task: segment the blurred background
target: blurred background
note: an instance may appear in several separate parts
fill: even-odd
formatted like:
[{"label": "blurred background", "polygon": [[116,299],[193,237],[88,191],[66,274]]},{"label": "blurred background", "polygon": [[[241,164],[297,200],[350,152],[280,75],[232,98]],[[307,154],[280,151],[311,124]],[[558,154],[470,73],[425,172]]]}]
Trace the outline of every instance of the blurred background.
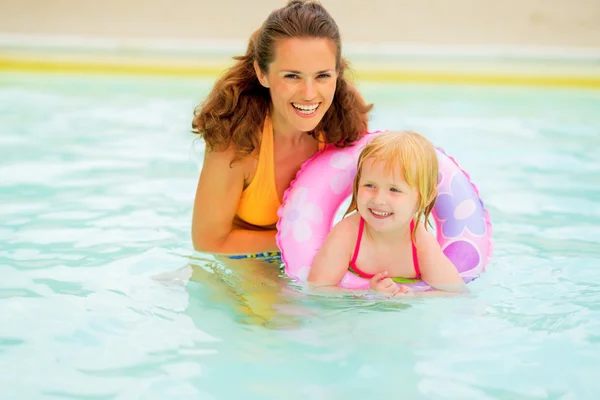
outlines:
[{"label": "blurred background", "polygon": [[[322,0],[339,25],[342,33],[345,56],[349,58],[358,76],[368,80],[417,81],[505,82],[600,86],[600,2],[596,0],[427,0]],[[3,0],[0,18],[0,68],[17,70],[50,70],[67,69],[184,75],[216,75],[229,63],[231,56],[243,52],[249,35],[259,27],[270,11],[285,5],[285,0],[238,1],[140,0],[98,2],[90,0]]]},{"label": "blurred background", "polygon": [[4,399],[328,399],[383,398],[475,400],[500,399],[598,399],[600,380],[600,0],[322,0],[341,28],[344,55],[350,60],[360,92],[374,107],[368,129],[410,129],[424,134],[467,170],[493,220],[494,255],[485,273],[470,285],[473,296],[403,302],[350,298],[328,299],[306,296],[284,276],[263,276],[258,258],[239,270],[225,266],[210,255],[193,252],[190,231],[193,204],[205,146],[190,130],[194,108],[203,101],[233,56],[243,53],[250,36],[273,9],[284,6],[287,0],[120,0],[0,0],[0,397]]}]

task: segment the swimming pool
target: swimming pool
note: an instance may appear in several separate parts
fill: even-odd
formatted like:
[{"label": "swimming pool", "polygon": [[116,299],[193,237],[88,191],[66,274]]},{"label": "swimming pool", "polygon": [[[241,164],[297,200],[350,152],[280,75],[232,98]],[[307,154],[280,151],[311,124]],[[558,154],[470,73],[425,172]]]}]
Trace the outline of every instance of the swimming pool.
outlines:
[{"label": "swimming pool", "polygon": [[195,398],[325,399],[398,397],[413,399],[595,399],[600,388],[600,116],[600,92],[570,89],[369,84],[360,86],[366,98],[376,103],[371,129],[405,128],[420,131],[457,159],[479,187],[494,222],[495,253],[487,273],[471,284],[471,297],[399,301],[307,297],[256,260],[231,271],[210,256],[191,253],[190,218],[202,149],[189,132],[192,109],[213,84],[210,80],[55,75],[0,73],[0,221],[0,387],[5,398],[134,399]]}]

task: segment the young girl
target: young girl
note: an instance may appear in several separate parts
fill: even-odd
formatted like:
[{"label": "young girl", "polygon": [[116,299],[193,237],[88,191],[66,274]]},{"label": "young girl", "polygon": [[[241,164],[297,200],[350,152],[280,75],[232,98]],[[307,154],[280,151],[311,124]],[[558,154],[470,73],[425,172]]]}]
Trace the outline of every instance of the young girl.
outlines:
[{"label": "young girl", "polygon": [[353,211],[358,211],[345,218],[333,227],[314,260],[308,279],[313,287],[335,290],[348,290],[338,286],[344,274],[348,271],[370,280],[370,290],[392,296],[414,294],[410,288],[396,283],[422,280],[440,292],[423,292],[418,295],[432,295],[466,291],[466,287],[456,268],[443,253],[437,240],[427,229],[427,221],[435,203],[437,194],[438,164],[436,153],[431,143],[421,135],[413,132],[388,132],[378,136],[365,146],[359,157],[352,200],[346,215]]}]

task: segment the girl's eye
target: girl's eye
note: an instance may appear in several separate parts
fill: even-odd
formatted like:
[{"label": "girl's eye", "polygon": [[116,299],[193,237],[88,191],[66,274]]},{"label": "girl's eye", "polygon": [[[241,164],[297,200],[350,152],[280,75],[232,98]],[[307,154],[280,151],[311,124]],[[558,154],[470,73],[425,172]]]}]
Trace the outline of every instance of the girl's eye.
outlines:
[{"label": "girl's eye", "polygon": [[391,188],[390,191],[397,193],[401,193],[401,190],[400,190],[396,188]]},{"label": "girl's eye", "polygon": [[364,184],[364,186],[370,188],[374,188],[375,186],[375,185],[368,183],[366,184]]},{"label": "girl's eye", "polygon": [[284,77],[288,79],[297,79],[299,78],[297,74],[286,74]]},{"label": "girl's eye", "polygon": [[324,74],[320,74],[316,77],[319,79],[323,79],[332,77],[331,76],[331,74],[327,73],[322,73]]}]

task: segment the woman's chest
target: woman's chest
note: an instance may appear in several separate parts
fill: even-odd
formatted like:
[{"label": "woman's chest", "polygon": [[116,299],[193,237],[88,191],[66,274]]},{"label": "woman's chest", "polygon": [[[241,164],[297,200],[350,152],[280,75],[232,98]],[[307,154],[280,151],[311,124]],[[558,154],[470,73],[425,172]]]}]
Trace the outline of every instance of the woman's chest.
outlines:
[{"label": "woman's chest", "polygon": [[273,155],[274,165],[274,175],[275,187],[280,200],[282,199],[285,191],[289,186],[304,162],[314,155],[317,150],[317,142],[313,141],[301,146],[293,147],[279,147],[275,146]]}]

